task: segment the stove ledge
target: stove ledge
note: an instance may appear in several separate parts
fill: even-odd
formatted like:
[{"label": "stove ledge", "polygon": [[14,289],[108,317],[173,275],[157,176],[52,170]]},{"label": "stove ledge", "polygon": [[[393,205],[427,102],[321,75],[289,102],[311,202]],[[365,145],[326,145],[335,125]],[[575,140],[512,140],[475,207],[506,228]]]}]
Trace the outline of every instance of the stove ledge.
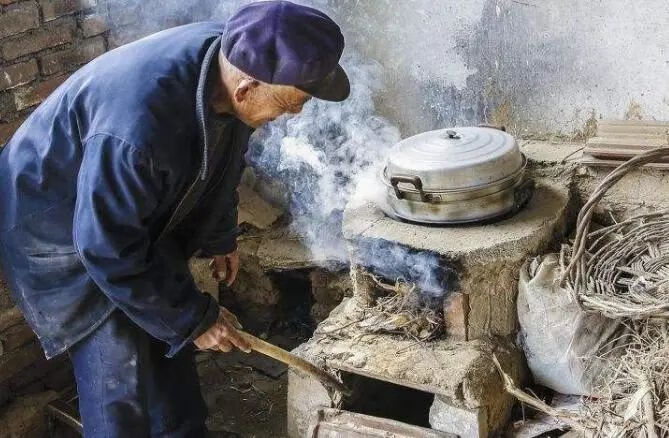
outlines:
[{"label": "stove ledge", "polygon": [[[505,338],[464,342],[444,339],[421,343],[392,335],[365,335],[351,323],[360,318],[361,309],[354,297],[346,300],[319,326],[314,337],[293,352],[320,366],[384,381],[434,394],[435,398],[430,417],[435,429],[460,435],[468,430],[467,436],[484,436],[502,427],[508,419],[514,400],[504,391],[502,380],[492,361],[493,354],[497,356],[506,372],[519,382],[522,377],[524,368],[521,352]],[[342,394],[329,392],[316,380],[291,370],[289,374],[288,403],[289,436],[300,437],[305,435],[313,411],[322,407],[342,407]],[[443,421],[444,417],[451,415],[454,421]],[[455,427],[459,430],[446,430],[449,424]]]}]

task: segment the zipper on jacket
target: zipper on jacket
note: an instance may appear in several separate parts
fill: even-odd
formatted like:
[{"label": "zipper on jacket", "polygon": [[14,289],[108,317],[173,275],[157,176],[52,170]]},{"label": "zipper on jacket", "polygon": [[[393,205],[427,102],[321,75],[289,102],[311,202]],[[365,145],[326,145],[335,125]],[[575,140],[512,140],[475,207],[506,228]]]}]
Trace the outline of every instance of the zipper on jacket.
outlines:
[{"label": "zipper on jacket", "polygon": [[158,237],[157,241],[159,241],[177,225],[192,209],[197,202],[197,198],[187,210],[185,214],[180,210],[185,209],[186,201],[195,194],[198,183],[202,183],[207,180],[209,153],[208,134],[204,109],[204,96],[212,60],[220,47],[221,35],[212,42],[205,55],[201,69],[196,94],[196,114],[201,130],[203,145],[203,160],[201,170],[196,177],[195,181],[191,184],[178,204],[167,223]]}]

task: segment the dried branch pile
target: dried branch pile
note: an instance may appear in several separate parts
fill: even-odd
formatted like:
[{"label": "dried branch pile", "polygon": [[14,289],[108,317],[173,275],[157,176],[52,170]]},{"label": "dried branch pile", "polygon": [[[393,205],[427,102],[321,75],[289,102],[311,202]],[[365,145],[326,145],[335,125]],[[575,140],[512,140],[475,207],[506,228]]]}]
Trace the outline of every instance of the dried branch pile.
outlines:
[{"label": "dried branch pile", "polygon": [[385,333],[400,334],[421,341],[427,341],[437,337],[443,332],[444,326],[442,300],[423,294],[418,290],[415,284],[406,282],[401,279],[397,280],[394,285],[389,285],[370,274],[365,274],[370,276],[371,280],[376,284],[377,288],[386,293],[376,298],[376,303],[369,309],[369,317],[359,324],[359,327],[370,333]]},{"label": "dried branch pile", "polygon": [[523,391],[498,367],[502,373],[507,391],[527,405],[562,421],[574,429],[583,432],[588,436],[617,437],[669,437],[669,338],[666,324],[658,324],[648,321],[636,321],[629,331],[629,338],[623,347],[624,353],[609,362],[610,371],[596,388],[599,398],[584,398],[579,412],[555,409],[533,395]]}]

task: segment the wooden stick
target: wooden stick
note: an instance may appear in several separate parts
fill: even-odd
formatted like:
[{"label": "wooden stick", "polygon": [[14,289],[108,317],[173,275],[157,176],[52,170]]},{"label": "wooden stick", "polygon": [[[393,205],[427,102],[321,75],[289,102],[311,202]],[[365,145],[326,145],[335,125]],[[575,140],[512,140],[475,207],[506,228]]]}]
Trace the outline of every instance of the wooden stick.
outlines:
[{"label": "wooden stick", "polygon": [[593,431],[597,429],[591,425],[587,425],[581,424],[577,415],[563,409],[558,408],[554,408],[542,401],[526,393],[517,387],[513,380],[503,369],[494,353],[492,357],[493,362],[504,382],[504,389],[510,394],[520,401],[541,412],[543,412],[552,417],[560,420],[573,429],[581,432],[587,437],[593,436]]},{"label": "wooden stick", "polygon": [[267,342],[241,330],[238,330],[239,335],[248,343],[251,349],[281,362],[291,367],[311,375],[319,380],[328,388],[338,391],[347,396],[352,392],[334,376],[309,362],[281,348]]}]

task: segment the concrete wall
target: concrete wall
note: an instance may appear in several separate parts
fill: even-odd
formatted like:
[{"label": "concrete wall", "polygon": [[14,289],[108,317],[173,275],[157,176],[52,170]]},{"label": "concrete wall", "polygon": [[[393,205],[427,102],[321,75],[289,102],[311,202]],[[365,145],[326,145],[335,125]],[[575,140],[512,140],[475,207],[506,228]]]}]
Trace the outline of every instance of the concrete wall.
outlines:
[{"label": "concrete wall", "polygon": [[385,91],[376,96],[382,112],[400,125],[404,135],[454,124],[469,124],[484,121],[504,123],[517,133],[531,134],[558,133],[570,136],[587,134],[586,121],[592,118],[632,118],[669,119],[669,26],[669,3],[664,0],[416,0],[329,0],[328,5],[346,31],[348,41],[364,54],[377,60],[385,69]]},{"label": "concrete wall", "polygon": [[[404,136],[444,126],[470,124],[484,121],[505,124],[516,134],[560,134],[578,138],[592,133],[590,118],[634,118],[669,119],[669,4],[664,0],[293,0],[328,10],[343,27],[350,47],[379,62],[384,68],[383,84],[376,98],[380,111],[400,126]],[[32,36],[45,27],[64,25],[69,36],[67,42],[46,43],[45,53],[65,51],[79,45],[79,38],[92,38],[85,21],[73,22],[71,16],[89,8],[102,15],[112,31],[104,36],[108,47],[114,47],[164,27],[202,19],[222,19],[250,0],[150,1],[126,0],[44,0],[38,1],[0,0],[0,21],[10,23],[0,31],[0,37],[12,41]],[[11,60],[4,53],[0,65],[3,71],[22,60],[30,71],[19,82],[35,77],[48,83],[33,91],[32,100],[17,103],[18,90],[11,92],[0,82],[0,138],[6,138],[29,110],[15,111],[15,106],[36,103],[53,88],[51,78],[99,53],[101,48],[91,47],[83,54],[61,55],[65,65],[55,74],[44,68],[40,50]]]}]

